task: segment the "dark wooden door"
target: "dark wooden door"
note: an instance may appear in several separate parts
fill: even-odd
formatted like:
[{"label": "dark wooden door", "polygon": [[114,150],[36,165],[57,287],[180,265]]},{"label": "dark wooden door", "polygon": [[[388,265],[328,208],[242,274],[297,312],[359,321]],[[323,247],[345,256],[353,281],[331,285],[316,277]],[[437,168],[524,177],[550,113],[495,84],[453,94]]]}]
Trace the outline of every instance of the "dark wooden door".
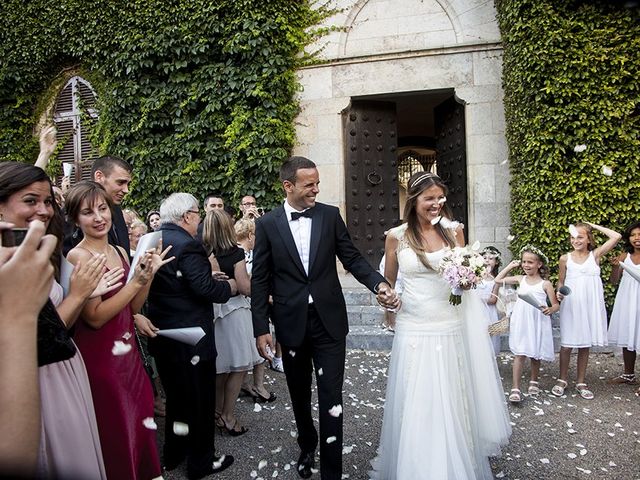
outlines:
[{"label": "dark wooden door", "polygon": [[[460,103],[453,96],[434,108],[434,116],[436,132],[436,144],[437,154],[436,163],[437,173],[449,188],[447,202],[453,212],[454,218],[467,226],[468,215],[467,204],[467,171],[464,105]],[[465,238],[468,242],[467,227],[465,229]]]},{"label": "dark wooden door", "polygon": [[347,226],[355,244],[373,267],[377,269],[384,253],[385,231],[399,223],[399,201],[397,175],[397,160],[396,156],[397,140],[396,109],[394,102],[354,101],[344,115],[345,145],[346,150],[345,181]]}]

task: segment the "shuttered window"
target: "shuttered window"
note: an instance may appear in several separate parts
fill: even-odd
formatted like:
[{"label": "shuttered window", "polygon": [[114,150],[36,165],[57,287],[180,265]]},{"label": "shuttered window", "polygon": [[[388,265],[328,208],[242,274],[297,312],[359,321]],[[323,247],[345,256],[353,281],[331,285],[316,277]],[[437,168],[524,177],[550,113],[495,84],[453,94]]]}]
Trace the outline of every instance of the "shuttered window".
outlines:
[{"label": "shuttered window", "polygon": [[89,140],[90,132],[98,116],[96,108],[96,95],[90,84],[80,76],[74,76],[68,80],[57,97],[54,112],[54,121],[56,126],[58,145],[64,145],[58,154],[58,159],[63,163],[63,169],[55,176],[58,184],[64,174],[70,172],[72,185],[81,180],[91,180],[91,168],[93,160],[97,156]]}]

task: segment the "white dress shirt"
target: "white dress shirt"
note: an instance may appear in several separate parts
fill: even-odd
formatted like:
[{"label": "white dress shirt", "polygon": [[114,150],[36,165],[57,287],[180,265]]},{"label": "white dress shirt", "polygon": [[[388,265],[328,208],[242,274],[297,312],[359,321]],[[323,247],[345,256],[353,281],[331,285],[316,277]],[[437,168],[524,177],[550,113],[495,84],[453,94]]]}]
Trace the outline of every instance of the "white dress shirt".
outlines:
[{"label": "white dress shirt", "polygon": [[[291,220],[291,212],[301,212],[294,208],[285,200],[284,205],[284,209],[287,216],[288,224],[298,251],[301,262],[307,275],[309,274],[310,242],[312,219],[308,217],[301,217],[296,220]],[[309,295],[309,303],[313,303],[312,295]]]}]

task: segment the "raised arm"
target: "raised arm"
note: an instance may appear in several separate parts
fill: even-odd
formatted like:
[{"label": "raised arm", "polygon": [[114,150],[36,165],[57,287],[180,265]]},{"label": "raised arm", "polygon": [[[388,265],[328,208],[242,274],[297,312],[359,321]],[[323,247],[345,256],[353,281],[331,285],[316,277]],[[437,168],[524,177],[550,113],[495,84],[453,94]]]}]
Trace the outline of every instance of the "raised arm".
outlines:
[{"label": "raised arm", "polygon": [[495,283],[510,284],[519,284],[522,278],[522,275],[511,276],[507,276],[510,271],[520,266],[520,261],[516,260],[512,260],[495,278]]},{"label": "raised arm", "polygon": [[605,227],[596,224],[588,223],[592,228],[599,231],[608,237],[607,241],[593,251],[597,263],[599,263],[600,259],[615,247],[622,237],[620,233]]},{"label": "raised arm", "polygon": [[620,281],[622,274],[622,267],[620,267],[620,263],[624,261],[626,258],[627,253],[623,252],[614,259],[611,262],[613,266],[612,270],[610,275],[609,282],[614,285],[618,285]]}]

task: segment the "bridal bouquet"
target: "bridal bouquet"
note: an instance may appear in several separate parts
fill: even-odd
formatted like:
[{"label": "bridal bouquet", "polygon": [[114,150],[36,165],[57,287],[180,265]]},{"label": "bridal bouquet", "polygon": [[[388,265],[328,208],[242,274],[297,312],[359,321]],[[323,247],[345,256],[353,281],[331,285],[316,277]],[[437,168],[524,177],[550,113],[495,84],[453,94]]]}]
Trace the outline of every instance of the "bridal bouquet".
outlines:
[{"label": "bridal bouquet", "polygon": [[477,248],[467,247],[455,247],[447,252],[438,267],[438,271],[451,288],[451,294],[448,301],[453,305],[459,305],[461,302],[461,296],[464,289],[475,288],[481,283],[487,267],[485,266],[484,259],[477,251]]}]

